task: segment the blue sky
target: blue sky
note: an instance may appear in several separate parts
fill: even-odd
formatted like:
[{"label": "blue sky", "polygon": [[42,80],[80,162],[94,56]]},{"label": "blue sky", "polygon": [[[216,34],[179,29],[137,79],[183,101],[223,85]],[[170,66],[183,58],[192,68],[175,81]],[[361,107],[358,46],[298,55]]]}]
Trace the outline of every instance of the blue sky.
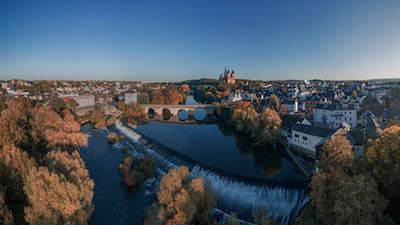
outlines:
[{"label": "blue sky", "polygon": [[259,80],[306,79],[327,79],[332,80],[386,78],[400,78],[400,0],[372,1],[363,0],[327,1],[320,0],[288,1],[140,1],[26,1],[1,0],[0,5],[0,79],[20,78],[25,79],[116,80],[171,81],[205,78],[218,78],[225,68],[235,71],[237,78]]}]

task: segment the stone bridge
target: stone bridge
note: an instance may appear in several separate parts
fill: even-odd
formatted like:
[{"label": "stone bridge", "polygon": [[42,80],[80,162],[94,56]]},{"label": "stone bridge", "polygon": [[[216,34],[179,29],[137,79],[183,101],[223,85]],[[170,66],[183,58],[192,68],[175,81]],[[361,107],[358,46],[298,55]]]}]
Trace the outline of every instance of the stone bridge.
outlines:
[{"label": "stone bridge", "polygon": [[211,115],[212,116],[216,110],[218,106],[218,105],[207,104],[199,105],[176,105],[156,104],[142,104],[141,106],[145,111],[146,117],[149,117],[149,110],[152,109],[156,115],[162,115],[164,109],[168,110],[171,114],[171,116],[177,116],[180,111],[184,110],[188,113],[188,117],[193,117],[194,115],[194,111],[197,109],[204,109],[208,115],[206,116]]}]

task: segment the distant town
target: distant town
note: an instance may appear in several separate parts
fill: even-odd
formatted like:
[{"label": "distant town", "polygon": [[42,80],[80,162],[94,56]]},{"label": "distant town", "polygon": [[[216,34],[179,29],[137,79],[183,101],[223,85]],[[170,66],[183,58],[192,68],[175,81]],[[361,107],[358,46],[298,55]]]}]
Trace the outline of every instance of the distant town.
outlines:
[{"label": "distant town", "polygon": [[117,115],[122,114],[116,104],[121,101],[127,105],[138,102],[144,104],[159,103],[169,103],[156,100],[153,93],[171,86],[178,86],[187,84],[195,95],[195,99],[204,103],[211,103],[216,102],[223,103],[246,102],[257,105],[258,112],[271,106],[270,99],[273,94],[278,100],[277,104],[282,108],[280,115],[282,120],[282,133],[281,140],[307,155],[316,159],[321,146],[333,135],[346,133],[356,149],[354,157],[359,158],[363,157],[363,147],[366,142],[367,138],[374,139],[382,135],[386,124],[391,120],[396,119],[400,109],[400,91],[399,82],[393,81],[351,81],[317,80],[256,81],[236,79],[234,71],[225,70],[218,79],[205,79],[177,82],[168,82],[164,81],[154,82],[124,81],[72,81],[62,80],[40,81],[29,81],[20,79],[2,80],[0,92],[6,102],[21,96],[30,99],[32,103],[39,102],[45,105],[52,104],[58,99],[62,99],[65,107],[74,110],[75,115],[82,116],[93,110],[96,105],[101,106],[109,114]]}]

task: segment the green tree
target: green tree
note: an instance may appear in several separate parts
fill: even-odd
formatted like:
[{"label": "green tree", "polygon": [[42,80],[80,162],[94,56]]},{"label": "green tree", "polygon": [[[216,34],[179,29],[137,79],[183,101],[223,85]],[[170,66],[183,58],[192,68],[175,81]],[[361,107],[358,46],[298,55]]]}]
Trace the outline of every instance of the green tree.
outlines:
[{"label": "green tree", "polygon": [[211,103],[214,102],[214,94],[211,92],[206,92],[204,96],[204,98],[207,103]]},{"label": "green tree", "polygon": [[256,119],[252,128],[252,136],[255,140],[257,144],[257,145],[272,144],[276,142],[280,136],[281,134],[281,122],[282,122],[275,110],[270,109],[266,108]]},{"label": "green tree", "polygon": [[356,99],[357,95],[357,91],[355,90],[353,90],[351,95],[353,99]]},{"label": "green tree", "polygon": [[55,102],[54,101],[54,105],[57,109],[61,109],[65,108],[64,102],[61,98],[57,98]]},{"label": "green tree", "polygon": [[258,116],[257,112],[253,109],[248,107],[242,110],[240,109],[235,109],[232,116],[232,121],[233,119],[236,129],[237,130],[243,132],[247,134],[251,134],[252,133],[255,122],[258,117]]},{"label": "green tree", "polygon": [[390,96],[387,96],[385,99],[385,101],[386,107],[390,107],[391,105],[391,100]]},{"label": "green tree", "polygon": [[269,104],[272,109],[275,109],[279,103],[279,99],[275,94],[271,94],[270,98],[269,99]]},{"label": "green tree", "polygon": [[150,103],[150,99],[148,94],[144,93],[142,93],[138,95],[137,98],[138,103],[143,104],[148,104]]},{"label": "green tree", "polygon": [[69,105],[72,109],[76,109],[74,108],[78,106],[78,105],[75,99],[71,99]]}]

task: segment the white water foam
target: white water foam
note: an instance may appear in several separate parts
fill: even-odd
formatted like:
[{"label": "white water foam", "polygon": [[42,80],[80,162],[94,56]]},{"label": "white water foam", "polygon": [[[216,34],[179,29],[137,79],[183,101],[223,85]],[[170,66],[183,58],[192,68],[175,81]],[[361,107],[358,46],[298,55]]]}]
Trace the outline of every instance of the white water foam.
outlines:
[{"label": "white water foam", "polygon": [[[247,184],[244,182],[233,180],[215,173],[214,173],[197,165],[191,170],[191,177],[203,177],[206,182],[211,184],[218,197],[218,204],[220,208],[227,212],[236,212],[240,215],[250,215],[255,211],[263,206],[266,208],[270,215],[272,217],[278,220],[283,224],[289,224],[297,215],[301,209],[309,200],[308,194],[304,190],[290,189],[279,187],[269,187],[266,185],[259,185]],[[158,163],[162,162],[167,168],[172,168],[182,164],[182,162],[174,157],[164,158],[151,149],[144,146],[144,148],[148,153],[153,155]],[[142,137],[142,135],[127,127],[119,120],[118,120],[115,126],[134,142],[139,143]],[[168,171],[163,171],[164,175]]]},{"label": "white water foam", "polygon": [[292,215],[296,216],[298,212],[308,201],[308,196],[303,190],[294,190],[285,188],[277,187],[272,188],[265,185],[261,185],[259,186],[229,179],[229,178],[221,176],[208,170],[204,169],[197,165],[191,170],[191,176],[204,178],[206,182],[211,184],[213,189],[217,194],[218,198],[218,204],[223,206],[230,211],[237,212],[240,214],[250,214],[264,206],[272,217],[279,220],[284,224],[288,224]]}]

